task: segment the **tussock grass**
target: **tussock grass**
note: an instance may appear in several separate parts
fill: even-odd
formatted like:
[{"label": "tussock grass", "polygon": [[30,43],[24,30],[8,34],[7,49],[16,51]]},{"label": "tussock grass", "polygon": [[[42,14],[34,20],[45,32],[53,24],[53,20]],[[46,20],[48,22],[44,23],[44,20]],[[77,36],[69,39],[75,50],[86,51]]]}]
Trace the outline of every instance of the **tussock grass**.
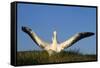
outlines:
[{"label": "tussock grass", "polygon": [[96,55],[85,55],[78,53],[80,52],[74,51],[63,51],[59,53],[57,53],[53,55],[49,56],[47,52],[45,51],[25,51],[21,52],[17,52],[17,65],[30,65],[34,64],[32,65],[40,64],[51,63],[55,63],[70,62],[75,62],[79,61],[77,62],[84,61],[95,61],[96,59]]}]

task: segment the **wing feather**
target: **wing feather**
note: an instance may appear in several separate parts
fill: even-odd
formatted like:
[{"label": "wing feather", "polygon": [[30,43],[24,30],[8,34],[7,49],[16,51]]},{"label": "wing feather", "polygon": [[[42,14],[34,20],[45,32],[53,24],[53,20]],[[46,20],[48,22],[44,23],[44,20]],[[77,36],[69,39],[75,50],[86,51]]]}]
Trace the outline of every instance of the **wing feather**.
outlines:
[{"label": "wing feather", "polygon": [[48,45],[50,44],[48,43],[43,41],[40,37],[36,35],[36,33],[32,31],[29,27],[22,27],[22,30],[29,35],[34,42],[40,47],[44,48]]},{"label": "wing feather", "polygon": [[82,33],[78,33],[73,36],[64,42],[60,44],[61,48],[63,49],[71,46],[78,41],[84,38],[90,37],[91,36],[95,34],[91,32],[80,32]]}]

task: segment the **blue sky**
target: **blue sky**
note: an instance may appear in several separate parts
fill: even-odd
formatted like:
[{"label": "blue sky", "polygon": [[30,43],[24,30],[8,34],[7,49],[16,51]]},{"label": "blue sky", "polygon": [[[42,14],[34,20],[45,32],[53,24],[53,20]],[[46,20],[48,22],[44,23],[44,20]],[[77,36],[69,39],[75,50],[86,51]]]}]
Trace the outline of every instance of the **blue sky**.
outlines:
[{"label": "blue sky", "polygon": [[[17,9],[17,21],[18,25],[17,23],[18,28],[17,33],[18,33],[17,35],[18,39],[17,42],[18,40],[17,44],[18,43],[17,47],[17,51],[24,51],[37,50],[41,50],[32,40],[28,35],[21,30],[21,27],[24,26],[30,27],[35,33],[41,37],[44,41],[51,42],[52,36],[53,31],[57,30],[57,37],[59,42],[62,42],[66,40],[75,34],[79,32],[94,32],[96,34],[96,8],[81,7],[69,6],[56,6],[48,5],[26,4],[19,3]],[[95,54],[96,52],[96,35],[93,35],[95,36],[92,36],[88,38],[83,39],[76,43],[72,46],[67,49],[64,50],[76,49],[77,50],[78,48],[81,53]]]}]

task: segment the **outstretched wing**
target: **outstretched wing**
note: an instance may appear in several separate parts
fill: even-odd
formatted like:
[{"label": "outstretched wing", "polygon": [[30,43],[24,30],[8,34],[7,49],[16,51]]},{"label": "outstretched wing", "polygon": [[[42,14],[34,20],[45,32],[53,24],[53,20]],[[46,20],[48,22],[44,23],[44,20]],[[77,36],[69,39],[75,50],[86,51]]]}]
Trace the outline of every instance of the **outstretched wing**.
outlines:
[{"label": "outstretched wing", "polygon": [[82,32],[77,34],[76,34],[64,42],[60,44],[60,47],[63,49],[71,46],[78,41],[84,38],[90,37],[91,36],[95,34],[91,32]]},{"label": "outstretched wing", "polygon": [[30,28],[26,27],[22,27],[22,30],[29,35],[34,42],[41,47],[44,48],[48,45],[49,45],[49,44],[45,42],[41,39],[40,40],[40,36],[39,38],[35,33],[36,32],[32,32],[32,30]]}]

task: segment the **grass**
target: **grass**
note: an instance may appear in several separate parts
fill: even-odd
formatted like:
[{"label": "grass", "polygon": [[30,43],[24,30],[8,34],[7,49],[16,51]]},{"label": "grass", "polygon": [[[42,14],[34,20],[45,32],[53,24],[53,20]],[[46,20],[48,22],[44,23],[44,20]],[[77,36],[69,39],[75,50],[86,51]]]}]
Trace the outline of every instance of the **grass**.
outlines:
[{"label": "grass", "polygon": [[65,62],[63,63],[68,62],[74,62],[89,61],[95,61],[97,59],[96,56],[97,55],[87,55],[89,54],[85,55],[78,53],[80,52],[74,51],[63,51],[59,53],[55,54],[51,56],[49,56],[47,52],[43,51],[24,51],[22,52],[17,52],[17,65],[35,65],[39,64],[54,63],[60,63]]}]

